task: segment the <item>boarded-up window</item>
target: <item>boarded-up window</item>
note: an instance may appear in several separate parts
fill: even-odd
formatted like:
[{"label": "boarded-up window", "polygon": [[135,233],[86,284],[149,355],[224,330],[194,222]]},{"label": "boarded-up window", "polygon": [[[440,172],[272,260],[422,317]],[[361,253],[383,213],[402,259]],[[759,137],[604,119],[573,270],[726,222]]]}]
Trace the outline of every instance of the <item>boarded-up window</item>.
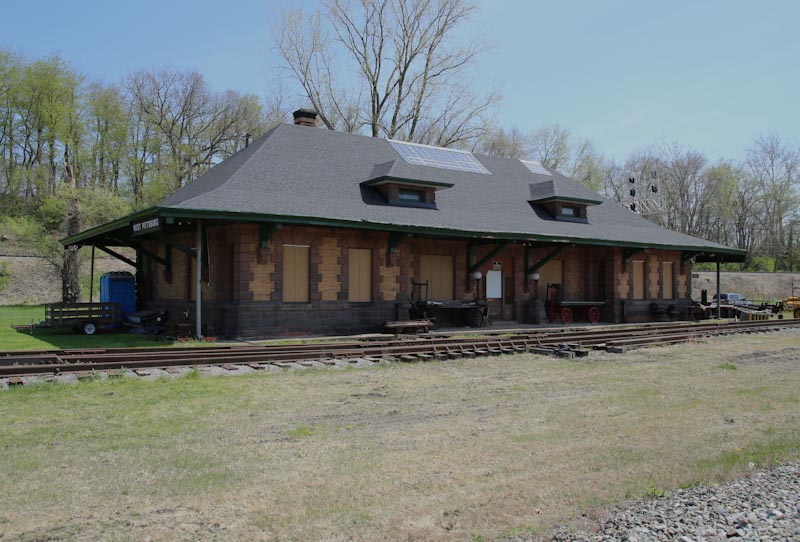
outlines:
[{"label": "boarded-up window", "polygon": [[640,300],[645,298],[645,261],[633,261],[632,264],[633,299]]},{"label": "boarded-up window", "polygon": [[662,265],[663,299],[673,299],[674,296],[673,291],[673,262],[663,262]]},{"label": "boarded-up window", "polygon": [[424,283],[428,281],[428,295],[429,299],[440,300],[452,300],[454,297],[454,265],[452,256],[428,255],[421,255],[420,260],[420,282]]},{"label": "boarded-up window", "polygon": [[367,302],[371,301],[372,280],[372,267],[371,263],[372,253],[371,249],[349,249],[348,272],[348,299],[352,302]]},{"label": "boarded-up window", "polygon": [[283,300],[286,302],[309,302],[309,254],[310,250],[309,246],[287,245],[283,245]]},{"label": "boarded-up window", "polygon": [[563,265],[562,260],[551,260],[538,269],[540,277],[538,285],[537,296],[540,299],[546,299],[548,284],[562,284],[563,270]]}]

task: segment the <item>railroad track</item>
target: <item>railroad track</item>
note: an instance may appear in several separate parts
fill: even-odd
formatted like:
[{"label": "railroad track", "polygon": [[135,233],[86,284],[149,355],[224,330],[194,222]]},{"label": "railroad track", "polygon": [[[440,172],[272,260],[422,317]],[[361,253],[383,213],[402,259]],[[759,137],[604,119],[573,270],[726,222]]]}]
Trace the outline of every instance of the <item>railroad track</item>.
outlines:
[{"label": "railroad track", "polygon": [[568,357],[581,357],[593,350],[621,352],[634,348],[703,340],[712,336],[769,331],[800,326],[800,319],[717,323],[670,323],[635,326],[607,326],[592,328],[493,330],[468,334],[440,334],[374,341],[347,341],[267,345],[161,348],[81,349],[4,352],[0,356],[0,379],[7,385],[23,384],[32,378],[48,380],[69,374],[82,378],[101,372],[111,375],[134,373],[144,376],[154,371],[181,372],[189,368],[218,367],[225,371],[256,371],[279,367],[339,365],[351,363],[371,364],[386,361],[422,361],[528,352]]}]

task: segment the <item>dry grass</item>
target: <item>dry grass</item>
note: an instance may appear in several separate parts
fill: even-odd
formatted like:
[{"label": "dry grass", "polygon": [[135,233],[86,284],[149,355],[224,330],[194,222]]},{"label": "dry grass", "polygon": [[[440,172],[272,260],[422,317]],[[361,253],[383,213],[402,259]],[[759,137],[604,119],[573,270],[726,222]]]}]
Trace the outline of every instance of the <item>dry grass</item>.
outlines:
[{"label": "dry grass", "polygon": [[800,334],[785,333],[713,340],[705,344],[644,350],[622,355],[594,355],[587,360],[567,361],[526,355],[357,370],[313,370],[237,378],[187,378],[163,382],[123,381],[13,390],[0,394],[0,416],[5,426],[0,435],[0,534],[14,540],[488,540],[543,532],[556,523],[598,514],[606,505],[691,483],[735,475],[747,470],[747,463],[799,458],[800,374]]}]

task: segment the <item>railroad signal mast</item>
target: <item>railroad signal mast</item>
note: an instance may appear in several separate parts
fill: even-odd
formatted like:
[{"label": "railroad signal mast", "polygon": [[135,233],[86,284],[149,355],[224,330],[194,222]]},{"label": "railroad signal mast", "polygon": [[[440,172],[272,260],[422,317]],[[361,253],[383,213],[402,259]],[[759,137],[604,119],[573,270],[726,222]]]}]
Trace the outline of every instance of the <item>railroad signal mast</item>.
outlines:
[{"label": "railroad signal mast", "polygon": [[645,216],[651,216],[662,215],[664,212],[662,203],[662,199],[658,183],[657,172],[653,170],[648,178],[637,178],[633,175],[628,176],[628,196],[626,197],[625,204],[632,212]]}]

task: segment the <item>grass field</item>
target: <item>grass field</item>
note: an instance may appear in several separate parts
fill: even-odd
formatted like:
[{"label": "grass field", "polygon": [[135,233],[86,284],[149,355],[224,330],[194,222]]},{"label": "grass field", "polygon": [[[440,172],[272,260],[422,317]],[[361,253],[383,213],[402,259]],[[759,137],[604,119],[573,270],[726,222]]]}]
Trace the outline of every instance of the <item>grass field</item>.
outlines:
[{"label": "grass field", "polygon": [[784,332],[637,351],[623,355],[599,354],[577,361],[524,355],[347,370],[321,369],[227,378],[189,377],[166,381],[114,380],[10,389],[0,394],[0,480],[0,540],[38,540],[523,540],[541,535],[556,523],[595,519],[612,503],[655,495],[679,486],[718,480],[748,472],[749,466],[800,458],[800,333]]},{"label": "grass field", "polygon": [[10,325],[26,325],[32,322],[36,324],[44,320],[44,305],[17,305],[15,306],[0,306],[0,351],[31,349],[103,348],[146,346],[154,346],[154,339],[122,333],[110,333],[100,332],[93,336],[78,334],[68,329],[53,329],[39,328],[34,330],[33,334],[15,331]]}]

